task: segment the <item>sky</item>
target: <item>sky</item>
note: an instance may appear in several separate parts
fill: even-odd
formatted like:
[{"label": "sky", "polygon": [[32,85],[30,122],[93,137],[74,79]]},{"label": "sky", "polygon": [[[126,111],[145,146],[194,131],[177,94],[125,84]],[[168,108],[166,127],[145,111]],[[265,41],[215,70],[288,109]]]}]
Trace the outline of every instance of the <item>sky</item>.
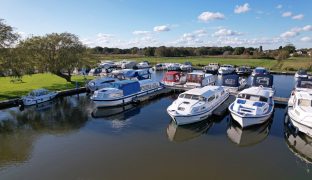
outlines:
[{"label": "sky", "polygon": [[258,47],[262,45],[264,49],[274,49],[292,42],[298,48],[312,48],[312,0],[257,0],[242,1],[226,0],[87,0],[0,0],[0,19],[4,19],[6,24],[13,26],[15,31],[25,38],[35,35],[43,35],[54,32],[69,32],[77,35],[83,43],[90,47],[100,46],[105,47],[115,47],[122,48],[156,46],[192,46],[196,47],[203,46],[231,46]]}]

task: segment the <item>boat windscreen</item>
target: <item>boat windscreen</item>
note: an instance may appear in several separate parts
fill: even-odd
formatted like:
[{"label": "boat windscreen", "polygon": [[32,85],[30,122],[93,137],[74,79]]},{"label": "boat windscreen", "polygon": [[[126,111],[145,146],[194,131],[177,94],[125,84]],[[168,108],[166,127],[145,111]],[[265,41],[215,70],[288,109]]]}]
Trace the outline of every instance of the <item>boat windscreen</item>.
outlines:
[{"label": "boat windscreen", "polygon": [[312,105],[312,101],[307,99],[299,99],[298,101],[298,105],[304,107],[311,107]]},{"label": "boat windscreen", "polygon": [[204,101],[207,99],[199,95],[185,94],[181,94],[180,93],[179,98],[189,99],[196,100]]},{"label": "boat windscreen", "polygon": [[253,95],[245,94],[238,94],[238,98],[246,99],[249,100],[254,101],[258,101],[267,102],[268,99],[265,97]]},{"label": "boat windscreen", "polygon": [[191,82],[200,83],[202,81],[203,77],[202,75],[192,74],[188,74],[187,77],[187,82]]}]

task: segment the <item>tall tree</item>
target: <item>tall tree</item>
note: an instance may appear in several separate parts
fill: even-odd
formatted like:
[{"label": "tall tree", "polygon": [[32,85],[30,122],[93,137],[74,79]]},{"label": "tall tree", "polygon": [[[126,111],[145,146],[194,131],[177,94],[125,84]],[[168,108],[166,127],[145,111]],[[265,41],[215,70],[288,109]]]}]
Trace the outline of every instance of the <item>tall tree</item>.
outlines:
[{"label": "tall tree", "polygon": [[71,81],[71,73],[74,69],[74,68],[82,66],[84,61],[86,57],[86,47],[81,43],[76,35],[68,33],[63,33],[59,34],[57,33],[53,33],[42,37],[36,36],[29,38],[21,42],[17,47],[26,50],[25,52],[24,61],[26,61],[30,64],[34,64],[36,69],[40,72],[50,72],[56,75],[65,79],[69,82]]}]

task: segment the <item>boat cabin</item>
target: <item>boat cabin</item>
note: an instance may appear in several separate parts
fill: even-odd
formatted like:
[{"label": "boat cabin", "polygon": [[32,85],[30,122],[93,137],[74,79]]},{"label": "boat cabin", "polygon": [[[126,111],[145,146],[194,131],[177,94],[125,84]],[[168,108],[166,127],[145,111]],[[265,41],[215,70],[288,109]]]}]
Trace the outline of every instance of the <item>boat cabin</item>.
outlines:
[{"label": "boat cabin", "polygon": [[295,87],[297,88],[308,89],[312,89],[312,79],[302,78],[298,78],[298,81],[297,79]]},{"label": "boat cabin", "polygon": [[212,74],[208,74],[200,72],[191,72],[193,73],[188,73],[186,77],[186,82],[185,86],[188,87],[202,87],[208,85],[213,85],[215,82],[216,81],[214,76]]},{"label": "boat cabin", "polygon": [[29,93],[28,96],[36,97],[46,95],[51,93],[49,90],[45,89],[36,89],[38,90],[34,90]]},{"label": "boat cabin", "polygon": [[183,84],[183,81],[182,83],[181,79],[184,75],[183,73],[176,71],[169,71],[167,72],[166,72],[163,78],[162,82],[166,85],[170,85]]}]

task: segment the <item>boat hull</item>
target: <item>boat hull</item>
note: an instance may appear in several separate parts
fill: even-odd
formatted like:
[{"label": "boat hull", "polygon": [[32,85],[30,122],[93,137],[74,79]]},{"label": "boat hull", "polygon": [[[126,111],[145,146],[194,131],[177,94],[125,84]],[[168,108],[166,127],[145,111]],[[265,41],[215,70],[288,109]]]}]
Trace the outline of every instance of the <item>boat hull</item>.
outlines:
[{"label": "boat hull", "polygon": [[23,98],[23,105],[28,106],[39,104],[45,102],[52,100],[56,97],[57,93],[53,93],[55,94],[44,96],[39,98],[33,99],[27,98]]},{"label": "boat hull", "polygon": [[227,92],[222,99],[214,106],[210,109],[208,111],[197,114],[191,115],[181,115],[170,112],[167,108],[167,112],[171,118],[175,121],[177,125],[182,125],[189,124],[197,122],[204,120],[210,116],[211,116],[213,111],[221,105],[229,96],[229,95]]},{"label": "boat hull", "polygon": [[292,110],[288,110],[288,115],[291,123],[294,127],[298,128],[299,131],[311,137],[312,137],[312,126],[307,124],[305,124],[299,121],[294,114],[290,112]]},{"label": "boat hull", "polygon": [[234,120],[239,123],[239,125],[243,128],[248,127],[254,125],[261,124],[265,122],[270,118],[272,113],[267,114],[267,115],[259,117],[246,117],[240,116],[235,113],[231,112],[231,115]]},{"label": "boat hull", "polygon": [[163,87],[159,87],[159,88],[152,89],[145,91],[144,91],[137,93],[124,97],[116,99],[110,99],[100,100],[92,99],[94,103],[97,108],[106,107],[122,106],[126,105],[130,103],[133,103],[136,99],[136,98],[148,95],[149,94],[150,94],[163,89]]}]

